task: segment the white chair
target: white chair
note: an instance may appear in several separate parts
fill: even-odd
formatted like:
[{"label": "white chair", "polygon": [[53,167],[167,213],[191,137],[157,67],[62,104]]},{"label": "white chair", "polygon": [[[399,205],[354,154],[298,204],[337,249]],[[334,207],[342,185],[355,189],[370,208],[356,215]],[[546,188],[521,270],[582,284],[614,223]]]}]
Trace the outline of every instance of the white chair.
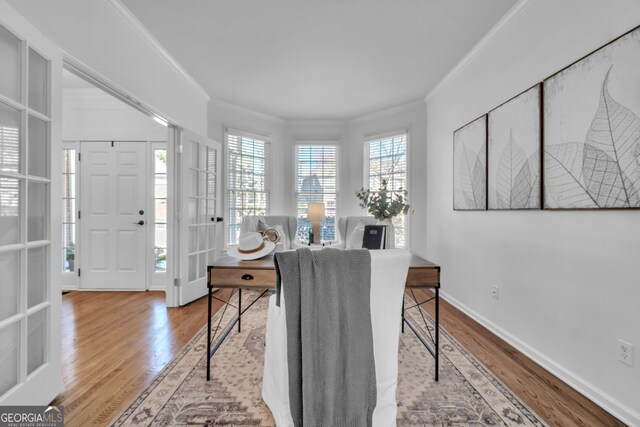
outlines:
[{"label": "white chair", "polygon": [[240,234],[247,232],[255,232],[259,231],[259,221],[261,220],[269,226],[282,225],[286,239],[283,240],[283,250],[295,249],[304,246],[296,242],[297,232],[297,219],[293,216],[244,216],[240,229]]},{"label": "white chair", "polygon": [[[374,217],[368,216],[350,216],[348,217],[344,217],[338,218],[337,224],[338,230],[338,242],[332,245],[332,247],[343,248],[350,248],[348,243],[351,235],[360,221],[364,222],[364,225],[375,225],[379,222]],[[389,249],[395,248],[395,243],[393,239],[388,239],[386,247]],[[390,236],[394,236],[392,225],[387,235]]]},{"label": "white chair", "polygon": [[[396,425],[397,408],[396,393],[398,370],[398,349],[401,321],[402,300],[410,259],[410,252],[402,249],[380,251],[371,251],[371,313],[377,392],[377,404],[373,416],[373,427],[390,427]],[[287,358],[287,341],[284,298],[282,294],[280,307],[276,306],[276,295],[272,295],[269,299],[265,352],[262,396],[272,413],[278,427],[292,427],[293,423],[290,411]]]}]

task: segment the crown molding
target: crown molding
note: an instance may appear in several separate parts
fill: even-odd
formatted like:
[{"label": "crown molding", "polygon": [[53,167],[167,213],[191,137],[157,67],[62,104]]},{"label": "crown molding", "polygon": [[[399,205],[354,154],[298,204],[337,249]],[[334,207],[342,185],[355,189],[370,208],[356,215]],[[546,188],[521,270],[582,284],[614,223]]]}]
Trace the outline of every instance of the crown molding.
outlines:
[{"label": "crown molding", "polygon": [[129,24],[131,28],[135,30],[147,43],[152,48],[171,66],[178,75],[195,88],[206,101],[210,101],[210,96],[206,91],[161,44],[151,33],[135,16],[120,0],[103,0],[109,5]]},{"label": "crown molding", "polygon": [[292,128],[299,127],[315,127],[313,126],[322,127],[344,127],[348,124],[348,120],[340,119],[292,119],[287,121],[287,126]]},{"label": "crown molding", "polygon": [[266,120],[272,122],[282,124],[286,122],[284,119],[261,112],[242,106],[211,98],[209,100],[209,104],[229,111],[244,114],[250,115],[260,119]]},{"label": "crown molding", "polygon": [[360,123],[362,122],[379,119],[393,114],[396,114],[425,105],[425,99],[418,99],[413,101],[399,105],[375,112],[353,118],[347,121],[350,124]]},{"label": "crown molding", "polygon": [[519,0],[482,38],[456,65],[426,96],[423,100],[426,102],[443,87],[458,76],[462,71],[468,67],[471,62],[514,20],[522,14],[535,0]]},{"label": "crown molding", "polygon": [[72,109],[87,109],[102,110],[125,111],[135,111],[142,114],[143,113],[118,99],[97,88],[63,88],[63,96],[65,107]]}]

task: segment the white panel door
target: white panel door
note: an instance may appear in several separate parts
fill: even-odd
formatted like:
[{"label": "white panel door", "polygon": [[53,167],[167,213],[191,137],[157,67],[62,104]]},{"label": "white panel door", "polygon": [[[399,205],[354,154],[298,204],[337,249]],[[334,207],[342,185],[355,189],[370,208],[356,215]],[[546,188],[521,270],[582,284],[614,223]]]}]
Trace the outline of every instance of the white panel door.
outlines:
[{"label": "white panel door", "polygon": [[147,156],[145,142],[131,142],[89,141],[81,143],[81,178],[80,185],[81,205],[79,222],[80,226],[82,259],[80,285],[84,289],[146,290],[146,228],[147,224],[146,203]]},{"label": "white panel door", "polygon": [[221,167],[221,144],[205,137],[183,130],[181,134],[182,155],[181,170],[181,196],[182,218],[180,230],[181,239],[181,285],[179,291],[179,305],[184,305],[205,295],[207,291],[207,267],[218,257],[222,245],[223,227],[219,197],[221,185],[219,174]]}]

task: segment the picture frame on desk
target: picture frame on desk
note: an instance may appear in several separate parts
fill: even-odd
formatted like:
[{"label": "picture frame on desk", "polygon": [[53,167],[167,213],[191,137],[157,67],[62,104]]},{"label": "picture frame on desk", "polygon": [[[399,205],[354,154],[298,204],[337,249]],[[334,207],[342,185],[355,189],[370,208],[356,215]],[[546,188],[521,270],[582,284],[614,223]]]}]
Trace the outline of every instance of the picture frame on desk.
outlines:
[{"label": "picture frame on desk", "polygon": [[387,230],[387,225],[365,225],[362,247],[371,250],[376,250],[385,249],[387,244],[386,240]]}]

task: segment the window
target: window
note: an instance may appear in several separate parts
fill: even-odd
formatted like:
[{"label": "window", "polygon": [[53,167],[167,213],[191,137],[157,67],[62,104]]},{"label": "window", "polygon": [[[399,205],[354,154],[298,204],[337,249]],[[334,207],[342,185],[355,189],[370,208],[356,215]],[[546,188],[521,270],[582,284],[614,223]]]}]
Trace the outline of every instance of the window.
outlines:
[{"label": "window", "polygon": [[155,219],[154,242],[154,270],[157,272],[166,272],[167,234],[167,151],[164,149],[153,149],[154,167],[153,171],[154,189],[154,211]]},{"label": "window", "polygon": [[306,241],[312,224],[307,218],[307,208],[309,203],[325,203],[325,220],[321,222],[321,240],[335,240],[335,226],[337,194],[337,145],[306,144],[295,146],[295,165],[296,204],[298,223],[297,238],[301,241]]},{"label": "window", "polygon": [[[370,140],[365,143],[364,155],[365,159],[365,186],[374,191],[380,188],[383,180],[388,180],[388,189],[391,191],[397,191],[401,189],[407,189],[407,133],[402,133],[391,136],[378,138]],[[405,247],[407,244],[407,217],[404,215],[399,215],[392,220],[395,228],[395,243],[396,247]]]},{"label": "window", "polygon": [[63,190],[62,194],[63,202],[63,272],[75,272],[76,242],[76,149],[63,148],[63,165],[62,169],[63,175]]},{"label": "window", "polygon": [[227,196],[226,200],[228,212],[227,218],[228,224],[228,233],[227,240],[229,244],[237,244],[240,228],[244,215],[266,215],[268,211],[269,187],[269,168],[268,164],[269,144],[264,138],[255,137],[235,131],[228,130],[226,136],[227,168]]}]

